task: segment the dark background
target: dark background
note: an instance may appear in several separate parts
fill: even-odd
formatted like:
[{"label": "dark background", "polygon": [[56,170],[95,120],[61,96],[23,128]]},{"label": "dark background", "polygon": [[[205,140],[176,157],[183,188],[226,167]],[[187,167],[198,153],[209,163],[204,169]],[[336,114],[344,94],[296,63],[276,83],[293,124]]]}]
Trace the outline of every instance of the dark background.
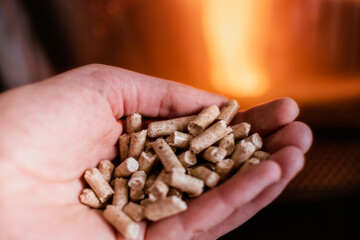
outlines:
[{"label": "dark background", "polygon": [[340,129],[313,127],[314,135],[314,143],[311,149],[306,155],[306,164],[304,169],[290,184],[277,200],[261,211],[246,223],[220,239],[326,239],[357,239],[359,235],[358,230],[358,218],[360,211],[359,203],[360,197],[359,181],[360,165],[360,141],[359,128],[344,128]]},{"label": "dark background", "polygon": [[[32,68],[19,77],[24,81],[15,85],[3,62],[0,71],[0,90],[3,91],[12,87],[36,81],[81,65],[96,62],[118,66],[160,77],[175,79],[187,79],[182,82],[196,86],[197,79],[209,77],[204,73],[197,75],[186,71],[190,66],[187,56],[176,55],[171,45],[165,46],[171,57],[164,56],[162,61],[167,63],[167,67],[157,68],[152,65],[150,44],[137,44],[147,42],[134,29],[147,27],[144,22],[129,21],[137,18],[154,7],[144,1],[59,1],[53,0],[21,1],[1,0],[0,5],[0,16],[2,20],[1,44],[5,49],[4,44],[13,44],[19,47],[22,54],[12,56],[7,63],[9,68],[22,69],[20,64],[31,66],[40,66],[38,59],[46,59],[41,67]],[[306,155],[306,165],[302,172],[293,180],[280,197],[240,227],[219,239],[358,239],[358,226],[360,211],[360,96],[354,98],[340,99],[300,104],[301,113],[298,119],[305,122],[312,128],[314,136],[313,146]],[[326,61],[316,60],[323,69],[333,69],[332,74],[346,75],[350,73],[360,77],[359,57],[355,57],[352,65],[349,56],[360,56],[360,28],[356,28],[350,35],[343,34],[340,38],[343,42],[339,51],[335,56],[335,60],[327,65]],[[342,26],[342,32],[346,32],[346,26],[360,26],[360,11],[348,5],[349,1],[339,1],[338,7],[348,25]],[[69,15],[78,13],[82,16],[79,25],[68,23]],[[174,21],[175,10],[169,9],[169,22]],[[101,3],[108,3],[107,14],[101,10]],[[160,24],[164,31],[169,30],[161,20],[152,18]],[[162,31],[153,32],[161,42]],[[197,54],[201,55],[204,51],[199,44],[197,48]],[[184,29],[178,27],[177,32],[186,32],[186,23]],[[76,44],[83,41],[85,51]],[[201,38],[196,32],[192,32],[190,36]],[[117,30],[106,32],[107,26]],[[118,46],[115,50],[105,46]],[[88,31],[92,33],[93,38],[87,36]],[[127,10],[125,14],[123,8],[127,4]],[[72,11],[69,7],[69,3],[73,4]],[[352,15],[346,15],[347,11],[351,11]],[[341,77],[337,84],[342,85]],[[345,44],[351,40],[352,45]],[[189,52],[190,58],[194,54]]]}]

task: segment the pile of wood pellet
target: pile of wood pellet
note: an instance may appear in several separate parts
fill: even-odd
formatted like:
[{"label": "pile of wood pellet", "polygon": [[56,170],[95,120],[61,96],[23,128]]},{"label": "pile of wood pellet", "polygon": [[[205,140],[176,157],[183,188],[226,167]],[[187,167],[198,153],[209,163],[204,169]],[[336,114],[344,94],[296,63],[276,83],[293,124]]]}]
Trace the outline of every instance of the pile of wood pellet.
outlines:
[{"label": "pile of wood pellet", "polygon": [[128,239],[136,239],[140,230],[137,222],[145,219],[156,221],[174,215],[187,209],[186,201],[197,196],[221,183],[237,172],[241,171],[268,158],[269,154],[260,150],[262,146],[262,139],[256,132],[249,137],[250,124],[243,122],[232,126],[228,126],[238,112],[240,107],[236,101],[232,100],[222,106],[221,111],[215,104],[204,108],[198,115],[183,117],[167,120],[151,122],[146,129],[142,131],[142,117],[137,112],[126,117],[126,133],[119,137],[120,160],[117,166],[108,160],[101,161],[98,167],[90,169],[85,172],[84,177],[90,188],[83,189],[80,196],[80,202],[92,208],[104,208],[103,217]]}]

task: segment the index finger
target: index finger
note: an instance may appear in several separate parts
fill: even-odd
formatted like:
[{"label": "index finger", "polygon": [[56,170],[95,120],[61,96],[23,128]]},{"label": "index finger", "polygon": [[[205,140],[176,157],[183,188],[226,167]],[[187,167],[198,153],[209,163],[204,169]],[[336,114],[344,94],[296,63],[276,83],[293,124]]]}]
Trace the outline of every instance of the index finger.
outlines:
[{"label": "index finger", "polygon": [[277,130],[295,120],[299,113],[299,109],[295,101],[290,98],[280,98],[275,100],[256,106],[245,111],[239,112],[233,121],[234,124],[241,122],[247,122],[251,124],[251,132],[256,132],[263,136],[267,135]]},{"label": "index finger", "polygon": [[[206,106],[213,104],[220,106],[227,101],[225,97],[200,90],[189,86],[166,80],[141,74],[115,67],[96,64],[78,69],[78,72],[86,76],[78,79],[92,88],[99,92],[109,101],[115,117],[119,118],[132,113],[137,112],[147,117],[157,117],[161,118],[168,117],[173,117],[187,115],[197,112]],[[89,77],[92,80],[88,81]]]}]

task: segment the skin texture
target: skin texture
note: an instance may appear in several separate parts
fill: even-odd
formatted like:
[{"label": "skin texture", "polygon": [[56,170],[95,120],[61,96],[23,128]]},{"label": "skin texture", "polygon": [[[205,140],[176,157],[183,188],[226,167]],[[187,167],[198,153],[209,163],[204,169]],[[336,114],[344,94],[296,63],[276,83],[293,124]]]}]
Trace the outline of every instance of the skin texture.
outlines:
[{"label": "skin texture", "polygon": [[[116,143],[123,130],[122,124],[115,120],[136,111],[147,117],[168,118],[193,114],[199,112],[203,107],[213,104],[220,106],[228,100],[223,97],[175,83],[104,65],[89,65],[62,74],[38,83],[11,90],[0,95],[0,227],[0,239],[124,239],[104,221],[99,211],[90,209],[79,202],[78,197],[83,185],[82,175],[86,169],[96,166],[103,159],[113,159],[117,154]],[[298,114],[298,107],[292,99],[282,98],[239,113],[232,124],[247,120],[252,126],[252,132],[258,132],[264,137],[265,147],[272,154],[270,160],[250,168],[191,202],[187,211],[177,215],[152,224],[141,222],[141,234],[139,239],[215,239],[242,224],[278,196],[291,179],[302,169],[304,162],[304,154],[310,147],[312,140],[311,130],[303,123],[293,122]]]}]

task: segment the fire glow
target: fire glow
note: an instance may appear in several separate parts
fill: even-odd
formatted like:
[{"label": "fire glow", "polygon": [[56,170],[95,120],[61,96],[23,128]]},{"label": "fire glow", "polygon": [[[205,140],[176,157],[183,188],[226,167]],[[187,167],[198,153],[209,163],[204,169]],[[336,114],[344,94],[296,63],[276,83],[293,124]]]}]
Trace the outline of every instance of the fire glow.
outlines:
[{"label": "fire glow", "polygon": [[229,0],[225,1],[217,0],[209,0],[204,1],[203,16],[203,28],[211,66],[210,73],[212,86],[221,93],[241,97],[252,97],[259,96],[265,93],[270,85],[262,67],[259,44],[260,44],[261,34],[265,33],[267,29],[260,29],[267,25],[259,22],[264,21],[266,12],[267,4],[260,4],[256,1],[247,1]]}]

